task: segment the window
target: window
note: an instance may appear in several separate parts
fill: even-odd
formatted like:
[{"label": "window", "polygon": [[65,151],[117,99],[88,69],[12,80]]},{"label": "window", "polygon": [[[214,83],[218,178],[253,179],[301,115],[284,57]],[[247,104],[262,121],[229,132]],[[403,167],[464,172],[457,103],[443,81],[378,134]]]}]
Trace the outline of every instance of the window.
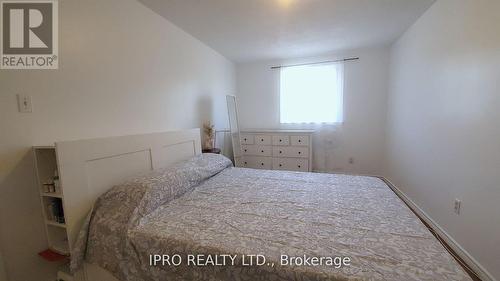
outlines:
[{"label": "window", "polygon": [[280,79],[280,123],[338,123],[343,121],[343,64],[323,64],[321,65],[293,66],[281,68]]}]

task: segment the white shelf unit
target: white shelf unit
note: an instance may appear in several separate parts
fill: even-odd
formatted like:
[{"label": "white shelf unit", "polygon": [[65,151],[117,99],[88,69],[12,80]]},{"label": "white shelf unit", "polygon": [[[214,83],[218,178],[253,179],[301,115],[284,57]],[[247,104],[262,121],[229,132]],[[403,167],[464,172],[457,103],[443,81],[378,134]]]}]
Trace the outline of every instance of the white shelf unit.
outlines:
[{"label": "white shelf unit", "polygon": [[70,255],[70,250],[69,246],[67,228],[66,229],[65,219],[56,220],[52,217],[53,213],[50,209],[52,204],[60,205],[63,213],[64,213],[64,195],[62,186],[60,186],[52,192],[46,190],[46,185],[53,183],[55,173],[58,169],[55,146],[34,146],[33,150],[35,162],[35,169],[42,208],[43,217],[45,222],[45,227],[49,248],[58,253],[65,255]]}]

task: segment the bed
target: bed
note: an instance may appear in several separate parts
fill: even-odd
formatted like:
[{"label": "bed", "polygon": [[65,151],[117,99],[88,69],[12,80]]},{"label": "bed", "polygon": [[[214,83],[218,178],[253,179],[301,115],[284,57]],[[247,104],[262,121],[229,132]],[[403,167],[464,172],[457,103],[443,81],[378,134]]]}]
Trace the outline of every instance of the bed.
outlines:
[{"label": "bed", "polygon": [[196,153],[196,148],[193,155],[172,165],[142,172],[137,176],[119,183],[99,196],[91,213],[81,225],[72,248],[72,267],[75,271],[87,266],[87,280],[105,280],[100,277],[91,277],[94,271],[106,272],[112,280],[377,280],[471,280],[460,266],[428,230],[381,179],[372,177],[234,168],[229,160],[222,155]]}]

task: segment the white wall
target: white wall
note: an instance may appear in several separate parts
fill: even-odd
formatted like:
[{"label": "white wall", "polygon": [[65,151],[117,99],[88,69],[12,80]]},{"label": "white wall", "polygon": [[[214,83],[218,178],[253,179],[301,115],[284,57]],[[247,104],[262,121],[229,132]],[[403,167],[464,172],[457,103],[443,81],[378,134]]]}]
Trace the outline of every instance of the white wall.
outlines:
[{"label": "white wall", "polygon": [[[369,174],[381,174],[382,169],[385,140],[386,101],[387,91],[389,59],[389,53],[388,48],[375,48],[366,50],[359,50],[317,57],[283,61],[267,61],[251,63],[237,64],[237,93],[241,128],[285,128],[279,122],[279,70],[271,70],[270,66],[291,63],[320,61],[355,56],[360,56],[360,61],[345,63],[344,104],[344,123],[340,128],[320,130],[314,135],[314,170]],[[354,164],[349,164],[349,157],[354,158]],[[295,126],[292,128],[307,128],[307,126]]]},{"label": "white wall", "polygon": [[[387,143],[389,178],[456,240],[468,252],[499,280],[500,278],[500,124],[500,38],[499,34],[500,20],[500,0],[439,0],[407,31],[392,48]],[[455,198],[462,200],[461,215],[454,214],[453,207]]]},{"label": "white wall", "polygon": [[[150,10],[135,0],[82,1],[78,0],[59,1],[60,70],[22,71],[18,70],[0,71],[0,243],[9,281],[41,281],[55,276],[54,266],[41,260],[36,254],[47,246],[45,238],[30,149],[34,144],[50,144],[57,140],[75,139],[141,133],[186,128],[199,127],[203,120],[213,120],[218,127],[227,127],[226,116],[225,95],[234,92],[234,68],[231,62]],[[34,112],[30,114],[17,113],[16,93],[32,95]]]}]

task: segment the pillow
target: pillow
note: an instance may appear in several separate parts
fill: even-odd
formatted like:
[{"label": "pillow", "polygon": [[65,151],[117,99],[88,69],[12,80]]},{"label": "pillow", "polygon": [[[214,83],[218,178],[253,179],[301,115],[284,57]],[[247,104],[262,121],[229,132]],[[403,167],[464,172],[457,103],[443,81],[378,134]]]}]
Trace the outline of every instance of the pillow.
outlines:
[{"label": "pillow", "polygon": [[[127,181],[122,184],[115,186],[98,198],[91,213],[85,222],[80,232],[72,254],[71,268],[73,272],[82,266],[86,251],[96,248],[105,248],[107,243],[114,249],[122,249],[126,242],[127,231],[131,228],[138,225],[142,218],[159,207],[181,196],[194,188],[205,180],[217,174],[226,168],[232,166],[232,162],[224,156],[215,154],[202,154],[163,169],[152,171]],[[118,256],[124,253],[109,253]]]},{"label": "pillow", "polygon": [[[224,156],[216,154],[202,154],[178,163],[166,168],[153,171],[134,178],[112,188],[98,199],[95,208],[97,213],[101,207],[107,214],[117,207],[120,208],[119,213],[127,213],[131,216],[134,211],[141,217],[147,215],[161,205],[181,196],[205,180],[215,175],[228,167],[232,166],[232,162]],[[126,204],[126,208],[119,207]]]},{"label": "pillow", "polygon": [[232,166],[232,162],[224,156],[216,154],[207,153],[196,156],[186,161],[181,162],[165,169],[161,169],[144,176],[134,179],[132,183],[139,183],[148,186],[139,206],[140,212],[142,216],[146,215],[155,210],[157,207],[181,196],[205,180],[217,174],[226,168]]}]

